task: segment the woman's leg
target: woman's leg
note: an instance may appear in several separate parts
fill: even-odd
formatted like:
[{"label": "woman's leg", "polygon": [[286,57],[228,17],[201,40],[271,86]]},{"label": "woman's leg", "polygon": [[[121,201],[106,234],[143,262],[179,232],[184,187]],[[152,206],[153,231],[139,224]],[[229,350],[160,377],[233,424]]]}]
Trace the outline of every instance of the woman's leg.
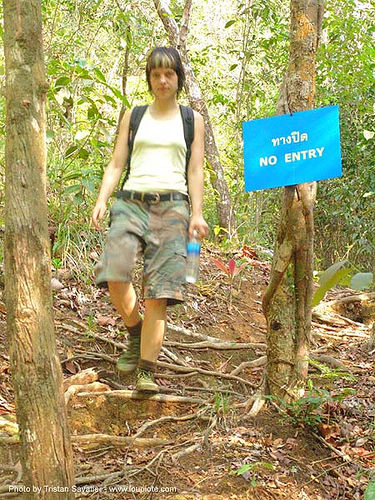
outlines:
[{"label": "woman's leg", "polygon": [[112,302],[115,307],[120,314],[125,324],[128,334],[128,343],[126,349],[119,358],[117,362],[117,368],[124,373],[132,373],[136,368],[138,364],[140,356],[140,350],[142,322],[139,312],[139,306],[136,294],[131,282],[108,282],[109,289]]},{"label": "woman's leg", "polygon": [[142,328],[141,349],[141,359],[155,363],[159,354],[163,340],[166,326],[166,315],[167,299],[161,298],[163,299],[145,299],[145,315]]},{"label": "woman's leg", "polygon": [[132,327],[138,324],[141,319],[139,313],[139,306],[137,297],[132,283],[128,282],[108,282],[108,286],[112,303],[121,316],[124,322],[127,327]]}]

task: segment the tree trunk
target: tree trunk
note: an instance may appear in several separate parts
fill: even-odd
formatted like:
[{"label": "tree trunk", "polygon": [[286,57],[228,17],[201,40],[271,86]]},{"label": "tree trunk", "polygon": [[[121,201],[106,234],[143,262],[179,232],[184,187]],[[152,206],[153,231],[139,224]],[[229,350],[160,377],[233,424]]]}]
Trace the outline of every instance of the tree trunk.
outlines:
[{"label": "tree trunk", "polygon": [[[267,389],[269,393],[288,400],[297,398],[303,393],[308,371],[308,363],[311,328],[311,307],[313,276],[313,238],[314,232],[313,211],[316,194],[316,183],[307,183],[296,186],[285,187],[282,202],[281,217],[277,234],[270,281],[263,299],[263,309],[267,322]],[[283,82],[277,108],[277,115],[314,108],[316,55],[323,12],[323,0],[291,0],[291,17],[289,67]]]},{"label": "tree trunk", "polygon": [[228,187],[224,175],[224,171],[219,159],[219,155],[210,119],[207,107],[190,63],[186,47],[186,40],[192,1],[186,0],[183,17],[181,21],[181,28],[179,29],[166,2],[159,0],[154,0],[155,7],[168,35],[169,41],[172,46],[178,49],[184,66],[186,78],[185,85],[185,90],[192,108],[202,114],[205,124],[205,152],[207,160],[213,171],[213,175],[211,175],[211,182],[214,189],[218,196],[216,199],[216,204],[219,222],[220,227],[224,228],[228,233],[229,238],[236,236],[236,223],[233,211],[232,203]]},{"label": "tree trunk", "polygon": [[63,498],[74,499],[71,487],[74,479],[71,447],[62,388],[62,372],[57,354],[54,333],[50,268],[50,247],[48,235],[46,193],[45,100],[48,87],[45,78],[42,44],[41,4],[39,0],[4,0],[7,133],[6,143],[5,282],[5,292],[10,359],[18,421],[20,428],[21,458],[23,469],[23,483],[27,489],[26,498],[61,498],[61,493],[50,491],[49,487],[67,488]]}]

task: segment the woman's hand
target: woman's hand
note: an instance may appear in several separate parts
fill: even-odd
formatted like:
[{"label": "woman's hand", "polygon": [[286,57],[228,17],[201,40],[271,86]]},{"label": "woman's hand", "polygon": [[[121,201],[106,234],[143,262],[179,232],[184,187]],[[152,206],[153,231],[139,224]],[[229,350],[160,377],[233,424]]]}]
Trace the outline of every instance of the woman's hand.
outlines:
[{"label": "woman's hand", "polygon": [[99,225],[98,221],[102,219],[103,219],[104,216],[107,209],[107,205],[105,202],[98,200],[92,212],[91,219],[93,225],[100,231],[104,229]]},{"label": "woman's hand", "polygon": [[193,236],[194,232],[194,229],[197,233],[197,238],[201,240],[202,239],[208,236],[209,230],[208,226],[203,217],[198,215],[193,215],[190,221],[188,234],[190,240]]}]

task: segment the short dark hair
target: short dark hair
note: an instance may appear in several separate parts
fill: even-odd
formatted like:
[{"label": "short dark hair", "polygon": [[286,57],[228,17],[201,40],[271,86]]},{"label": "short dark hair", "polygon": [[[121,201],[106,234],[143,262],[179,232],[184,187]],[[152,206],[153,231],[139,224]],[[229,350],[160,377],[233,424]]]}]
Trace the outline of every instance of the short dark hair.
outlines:
[{"label": "short dark hair", "polygon": [[146,70],[146,77],[149,89],[151,93],[150,74],[152,69],[159,68],[169,68],[173,69],[176,73],[178,78],[178,87],[177,94],[181,93],[185,80],[185,74],[180,56],[178,52],[175,48],[171,47],[157,47],[152,50],[147,59]]}]

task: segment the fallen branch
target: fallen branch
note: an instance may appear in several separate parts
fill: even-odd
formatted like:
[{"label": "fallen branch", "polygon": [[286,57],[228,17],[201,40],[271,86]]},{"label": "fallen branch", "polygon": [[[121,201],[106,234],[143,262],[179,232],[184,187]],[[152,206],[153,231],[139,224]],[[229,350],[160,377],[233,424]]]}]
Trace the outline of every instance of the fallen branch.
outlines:
[{"label": "fallen branch", "polygon": [[196,343],[183,343],[171,341],[166,341],[164,344],[171,347],[177,347],[183,349],[201,349],[208,348],[220,350],[230,350],[245,349],[260,348],[264,348],[266,344],[264,343],[241,343],[222,341],[218,343],[216,342],[204,341]]},{"label": "fallen branch", "polygon": [[320,436],[314,432],[313,431],[313,435],[321,442],[331,450],[338,456],[347,462],[352,462],[353,460],[346,454],[340,450],[336,448],[325,440],[322,436]]},{"label": "fallen branch", "polygon": [[105,444],[110,444],[113,446],[129,446],[130,443],[135,447],[151,447],[164,446],[172,443],[174,441],[156,438],[138,438],[134,439],[133,437],[125,436],[115,436],[104,434],[89,434],[87,435],[72,435],[71,438],[72,443],[82,445],[90,445],[90,448],[92,445]]},{"label": "fallen branch", "polygon": [[197,371],[193,371],[191,372],[185,373],[169,374],[159,373],[155,373],[155,377],[160,379],[161,378],[171,379],[182,378],[186,378],[191,377],[198,374],[198,372]]},{"label": "fallen branch", "polygon": [[109,391],[97,393],[83,392],[77,394],[77,398],[83,398],[93,396],[104,396],[107,398],[114,398],[129,399],[153,401],[170,402],[179,403],[185,403],[202,404],[207,402],[201,399],[182,396],[171,395],[163,394],[157,394],[140,392],[128,390],[115,390],[113,391]]},{"label": "fallen branch", "polygon": [[352,302],[356,302],[360,301],[361,302],[370,301],[375,299],[375,292],[366,293],[356,294],[337,299],[324,303],[322,303],[313,308],[313,311],[318,311],[326,309],[337,305],[346,304]]}]

